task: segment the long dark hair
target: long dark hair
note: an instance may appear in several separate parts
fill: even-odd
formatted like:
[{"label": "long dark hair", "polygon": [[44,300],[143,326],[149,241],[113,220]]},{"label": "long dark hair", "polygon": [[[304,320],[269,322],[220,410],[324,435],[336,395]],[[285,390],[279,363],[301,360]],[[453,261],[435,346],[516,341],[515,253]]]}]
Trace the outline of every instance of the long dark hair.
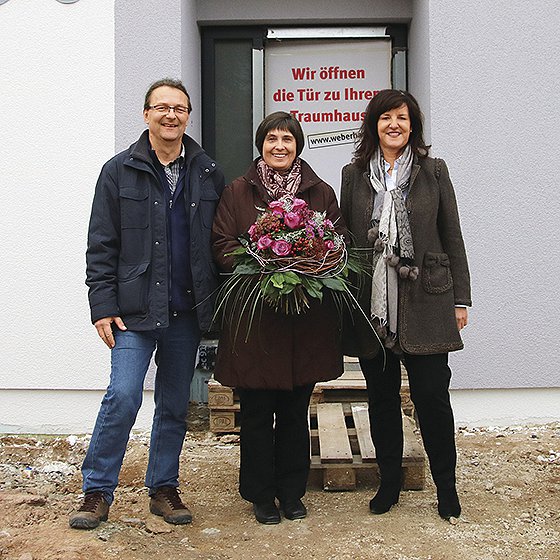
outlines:
[{"label": "long dark hair", "polygon": [[380,91],[369,103],[366,109],[365,116],[358,134],[357,144],[354,153],[354,161],[361,168],[366,169],[368,164],[379,145],[379,139],[377,131],[377,123],[382,114],[405,104],[408,108],[411,124],[409,143],[414,153],[422,157],[428,156],[430,146],[426,145],[423,135],[423,122],[424,118],[417,101],[411,94],[405,91],[390,89]]}]

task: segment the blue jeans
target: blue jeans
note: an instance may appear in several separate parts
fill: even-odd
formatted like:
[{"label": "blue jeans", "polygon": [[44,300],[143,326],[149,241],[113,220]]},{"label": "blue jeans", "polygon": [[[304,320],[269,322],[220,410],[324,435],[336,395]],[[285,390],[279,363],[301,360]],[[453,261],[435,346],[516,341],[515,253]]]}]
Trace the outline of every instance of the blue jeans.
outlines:
[{"label": "blue jeans", "polygon": [[200,332],[195,312],[189,312],[170,318],[169,327],[150,331],[114,331],[115,345],[111,352],[111,373],[110,382],[100,408],[90,444],[82,468],[84,493],[102,491],[107,502],[111,504],[129,437],[142,401],[144,379],[154,350],[157,368],[155,380],[155,410],[152,427],[148,466],[145,482],[151,493],[157,488],[163,486],[178,486],[179,457],[187,427],[187,413],[196,354],[200,340]]}]

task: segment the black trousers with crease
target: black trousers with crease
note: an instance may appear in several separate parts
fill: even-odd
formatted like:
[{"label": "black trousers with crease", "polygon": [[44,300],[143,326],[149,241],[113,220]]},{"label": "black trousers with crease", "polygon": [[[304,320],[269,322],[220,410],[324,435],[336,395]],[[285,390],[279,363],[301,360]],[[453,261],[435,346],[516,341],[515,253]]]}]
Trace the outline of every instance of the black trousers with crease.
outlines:
[{"label": "black trousers with crease", "polygon": [[310,465],[310,438],[308,420],[308,408],[314,384],[297,387],[292,391],[239,389],[241,412],[240,454],[241,458],[240,467],[239,490],[242,497],[253,503],[269,502],[277,498],[281,501],[301,498],[305,494]]},{"label": "black trousers with crease", "polygon": [[369,413],[371,433],[376,452],[382,483],[393,484],[400,483],[403,448],[403,437],[400,392],[401,382],[400,359],[404,362],[408,374],[411,398],[414,404],[425,450],[427,454],[433,479],[438,489],[455,488],[457,455],[456,451],[454,419],[450,401],[449,390],[451,371],[448,365],[448,354],[415,355],[405,354],[398,356],[387,349],[386,354],[386,366],[383,370],[383,356],[381,352],[374,359],[360,359],[360,364],[366,380],[369,403]]}]

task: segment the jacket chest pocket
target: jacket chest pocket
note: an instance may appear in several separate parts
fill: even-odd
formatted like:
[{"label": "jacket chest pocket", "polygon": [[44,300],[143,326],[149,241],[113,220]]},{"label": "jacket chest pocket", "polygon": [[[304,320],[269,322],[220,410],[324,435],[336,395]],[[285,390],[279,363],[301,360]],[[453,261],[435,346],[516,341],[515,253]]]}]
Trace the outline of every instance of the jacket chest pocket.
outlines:
[{"label": "jacket chest pocket", "polygon": [[121,224],[121,229],[138,228],[147,228],[149,223],[149,206],[148,193],[147,189],[140,189],[136,187],[121,187],[119,194],[120,200]]},{"label": "jacket chest pocket", "polygon": [[444,253],[426,252],[423,259],[422,276],[422,283],[424,290],[428,293],[438,294],[446,292],[452,288],[453,284],[448,254]]},{"label": "jacket chest pocket", "polygon": [[201,191],[200,204],[200,209],[201,219],[204,226],[209,229],[212,227],[215,211],[219,197],[217,193],[213,190],[209,189]]}]

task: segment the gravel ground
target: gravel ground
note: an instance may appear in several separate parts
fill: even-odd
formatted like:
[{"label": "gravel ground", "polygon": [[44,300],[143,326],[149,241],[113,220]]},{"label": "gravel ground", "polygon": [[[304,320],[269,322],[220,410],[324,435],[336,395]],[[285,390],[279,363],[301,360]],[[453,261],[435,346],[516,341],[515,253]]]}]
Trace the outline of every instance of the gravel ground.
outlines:
[{"label": "gravel ground", "polygon": [[192,560],[300,558],[305,559],[453,560],[560,560],[560,423],[537,426],[514,426],[507,428],[458,428],[457,439],[459,453],[458,486],[464,514],[454,525],[437,516],[434,485],[428,479],[424,490],[403,492],[399,504],[387,514],[375,517],[368,512],[368,502],[375,490],[366,479],[352,492],[327,492],[311,484],[305,499],[310,514],[306,520],[287,521],[275,526],[260,526],[253,518],[251,507],[237,495],[238,439],[236,435],[217,436],[208,432],[204,408],[195,409],[181,459],[183,496],[195,515],[192,525],[174,527],[149,513],[147,495],[143,485],[149,438],[147,433],[135,433],[131,439],[115,500],[108,520],[93,531],[78,531],[68,528],[68,514],[81,503],[79,470],[90,436],[0,436],[0,559],[5,560],[94,560],[117,558],[121,560],[154,560],[175,558]]}]

